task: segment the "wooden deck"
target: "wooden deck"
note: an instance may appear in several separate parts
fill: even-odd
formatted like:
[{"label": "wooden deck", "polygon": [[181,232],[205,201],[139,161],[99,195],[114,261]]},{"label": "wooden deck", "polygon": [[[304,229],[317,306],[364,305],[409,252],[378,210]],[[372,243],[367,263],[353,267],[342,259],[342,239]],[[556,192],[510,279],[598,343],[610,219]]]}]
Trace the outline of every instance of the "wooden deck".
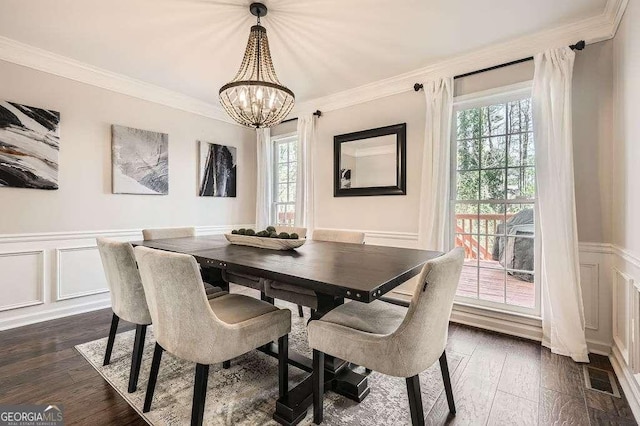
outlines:
[{"label": "wooden deck", "polygon": [[[478,269],[475,268],[476,260],[468,260],[465,263],[459,285],[457,295],[460,296],[518,306],[531,308],[535,307],[535,287],[534,283],[521,280],[508,274],[506,276],[506,288],[505,285],[505,270],[496,269],[502,267],[497,261],[480,260],[481,270],[478,278]],[[486,268],[497,268],[495,269],[484,269]]]}]

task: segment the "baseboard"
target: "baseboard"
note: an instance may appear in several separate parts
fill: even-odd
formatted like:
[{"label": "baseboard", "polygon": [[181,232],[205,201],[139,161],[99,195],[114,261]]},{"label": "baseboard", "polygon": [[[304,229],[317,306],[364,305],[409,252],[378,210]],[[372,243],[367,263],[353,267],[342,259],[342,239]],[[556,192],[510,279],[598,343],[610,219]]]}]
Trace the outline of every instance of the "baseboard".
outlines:
[{"label": "baseboard", "polygon": [[0,321],[0,331],[6,330],[60,318],[89,312],[102,309],[108,308],[112,305],[108,298],[102,300],[79,304],[74,304],[70,306],[59,307],[54,304],[50,304],[48,309],[38,311],[14,316]]},{"label": "baseboard", "polygon": [[[470,326],[526,339],[537,341],[542,341],[542,324],[541,319],[537,318],[504,312],[499,312],[465,305],[455,304],[452,311],[451,318],[451,322]],[[611,352],[611,344],[593,340],[587,340],[587,345],[590,353],[606,356],[609,356]]]},{"label": "baseboard", "polygon": [[455,304],[451,316],[452,322],[484,329],[518,337],[537,341],[541,341],[542,337],[542,333],[541,320],[508,313],[501,313],[463,305]]},{"label": "baseboard", "polygon": [[640,386],[635,378],[633,373],[626,364],[619,350],[616,345],[613,345],[611,353],[609,357],[611,363],[634,416],[637,422],[640,422]]}]

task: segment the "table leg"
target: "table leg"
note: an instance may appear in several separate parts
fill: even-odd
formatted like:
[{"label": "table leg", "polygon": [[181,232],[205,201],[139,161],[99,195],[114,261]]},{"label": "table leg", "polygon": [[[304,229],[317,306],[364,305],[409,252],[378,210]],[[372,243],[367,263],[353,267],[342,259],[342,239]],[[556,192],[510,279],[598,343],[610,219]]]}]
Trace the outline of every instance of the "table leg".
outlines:
[{"label": "table leg", "polygon": [[[370,392],[366,375],[355,372],[347,362],[331,356],[325,355],[324,366],[325,370],[324,379],[325,384],[324,389],[333,391],[357,402],[361,402]],[[273,417],[280,424],[289,426],[298,424],[306,416],[307,410],[313,403],[312,375],[309,375],[300,383],[289,391],[288,395],[277,400],[276,407]],[[344,302],[343,298],[335,298],[330,296],[318,295],[318,308],[312,314],[313,319],[318,319],[331,310]],[[310,360],[290,350],[290,364],[309,372],[310,372]],[[273,344],[271,350],[275,349]]]},{"label": "table leg", "polygon": [[218,268],[208,267],[201,265],[201,276],[204,282],[213,285],[221,287],[225,291],[229,291],[229,283],[224,280],[222,276],[222,270]]}]

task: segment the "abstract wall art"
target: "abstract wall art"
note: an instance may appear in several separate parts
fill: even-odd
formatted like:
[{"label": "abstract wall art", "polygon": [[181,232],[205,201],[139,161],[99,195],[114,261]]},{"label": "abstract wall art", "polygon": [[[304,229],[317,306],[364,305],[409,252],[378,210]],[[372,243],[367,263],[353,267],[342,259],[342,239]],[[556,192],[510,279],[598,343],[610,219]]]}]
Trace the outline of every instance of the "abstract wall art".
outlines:
[{"label": "abstract wall art", "polygon": [[143,130],[117,125],[112,125],[112,159],[113,193],[118,194],[141,194],[164,195],[168,194],[168,134]]},{"label": "abstract wall art", "polygon": [[200,177],[199,196],[229,197],[236,197],[236,182],[237,172],[236,168],[237,158],[237,147],[220,145],[207,142],[199,141],[200,163]]},{"label": "abstract wall art", "polygon": [[32,107],[12,102],[0,101],[0,187],[10,187],[54,190],[58,188],[59,125],[60,121],[60,113],[55,111]]}]

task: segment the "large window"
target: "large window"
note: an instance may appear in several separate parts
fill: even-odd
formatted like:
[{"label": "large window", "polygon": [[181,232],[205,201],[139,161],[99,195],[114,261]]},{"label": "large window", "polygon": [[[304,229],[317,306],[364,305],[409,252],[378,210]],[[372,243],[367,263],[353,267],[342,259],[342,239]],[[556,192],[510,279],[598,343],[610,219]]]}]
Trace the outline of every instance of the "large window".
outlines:
[{"label": "large window", "polygon": [[272,216],[272,223],[279,225],[291,226],[295,225],[295,212],[297,169],[297,137],[294,135],[273,139],[274,178]]},{"label": "large window", "polygon": [[452,150],[452,245],[465,248],[465,263],[457,294],[459,301],[502,309],[531,313],[539,313],[539,293],[535,281],[534,255],[536,251],[534,214],[536,201],[533,127],[531,102],[528,90],[520,90],[513,93],[457,102],[454,114],[454,138]]}]

